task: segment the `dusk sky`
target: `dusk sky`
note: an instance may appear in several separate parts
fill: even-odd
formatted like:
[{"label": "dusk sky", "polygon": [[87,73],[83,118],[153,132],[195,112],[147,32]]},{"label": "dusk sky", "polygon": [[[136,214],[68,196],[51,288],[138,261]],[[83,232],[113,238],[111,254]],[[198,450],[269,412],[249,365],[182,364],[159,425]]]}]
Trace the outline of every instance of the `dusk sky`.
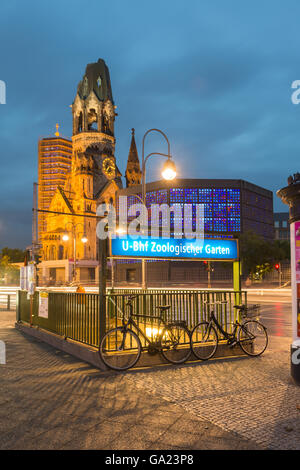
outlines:
[{"label": "dusk sky", "polygon": [[[87,64],[103,58],[109,67],[113,94],[118,114],[115,127],[117,164],[124,175],[133,126],[136,130],[136,141],[140,156],[142,136],[147,129],[154,127],[161,129],[168,135],[180,178],[225,178],[244,179],[274,191],[274,209],[287,210],[275,194],[276,190],[286,185],[288,175],[300,171],[300,106],[291,102],[291,83],[300,78],[300,2],[294,1],[187,0],[156,0],[64,1],[11,1],[1,3],[0,24],[0,79],[6,83],[6,105],[0,105],[1,204],[0,217],[0,248],[4,246],[23,248],[31,243],[32,185],[37,179],[37,145],[39,137],[54,134],[57,121],[62,135],[72,137],[71,105]],[[149,138],[146,151],[167,151],[165,142],[154,135]],[[162,161],[153,159],[149,166],[147,181],[158,179]]]}]

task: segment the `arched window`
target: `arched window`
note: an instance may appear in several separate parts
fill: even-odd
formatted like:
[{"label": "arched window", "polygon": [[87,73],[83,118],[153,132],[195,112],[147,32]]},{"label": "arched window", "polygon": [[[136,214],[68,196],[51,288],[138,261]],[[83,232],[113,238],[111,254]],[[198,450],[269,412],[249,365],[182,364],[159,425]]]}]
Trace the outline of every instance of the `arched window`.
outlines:
[{"label": "arched window", "polygon": [[49,258],[51,260],[55,260],[56,258],[56,249],[55,245],[51,245],[50,249]]},{"label": "arched window", "polygon": [[83,115],[81,111],[78,117],[78,124],[77,128],[78,132],[82,132],[83,128]]},{"label": "arched window", "polygon": [[58,252],[58,259],[61,260],[63,259],[64,255],[64,247],[63,245],[59,245]]},{"label": "arched window", "polygon": [[98,122],[98,117],[95,109],[91,108],[88,113],[88,130],[91,131],[97,131],[98,129],[97,120]]}]

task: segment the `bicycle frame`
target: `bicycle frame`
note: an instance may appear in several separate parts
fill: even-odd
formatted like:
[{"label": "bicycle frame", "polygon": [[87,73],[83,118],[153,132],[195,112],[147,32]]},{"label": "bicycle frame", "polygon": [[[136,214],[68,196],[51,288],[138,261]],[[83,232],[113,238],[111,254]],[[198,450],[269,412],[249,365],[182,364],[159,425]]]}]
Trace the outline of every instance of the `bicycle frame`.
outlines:
[{"label": "bicycle frame", "polygon": [[[123,312],[123,327],[126,332],[128,330],[130,326],[133,326],[137,331],[144,339],[149,346],[154,344],[157,348],[157,343],[161,343],[163,335],[163,330],[161,333],[158,337],[157,341],[151,341],[141,329],[132,317],[143,318],[148,318],[152,320],[157,320],[165,329],[168,325],[164,319],[161,315],[134,314],[133,313],[133,307],[132,303],[128,303],[130,310],[129,317],[127,321],[125,321],[125,312]],[[125,336],[124,334],[123,342],[121,347],[124,347]],[[142,347],[143,350],[147,348]]]},{"label": "bicycle frame", "polygon": [[244,329],[243,327],[243,323],[241,323],[237,321],[232,325],[234,325],[234,329],[232,333],[227,333],[222,327],[217,320],[214,314],[214,312],[211,312],[209,324],[209,332],[212,325],[214,324],[217,328],[222,334],[227,341],[234,341],[234,340],[238,343],[242,342],[241,341],[237,341],[237,337],[236,334],[238,327],[242,328],[243,332],[248,336],[245,339],[241,340],[245,342],[247,341],[255,339],[255,335],[254,337],[249,331]]}]

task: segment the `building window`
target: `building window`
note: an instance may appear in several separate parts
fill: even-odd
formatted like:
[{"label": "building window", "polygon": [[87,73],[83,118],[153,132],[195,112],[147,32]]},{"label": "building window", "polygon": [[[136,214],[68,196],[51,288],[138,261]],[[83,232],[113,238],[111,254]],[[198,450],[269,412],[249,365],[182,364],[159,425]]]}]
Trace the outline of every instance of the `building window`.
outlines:
[{"label": "building window", "polygon": [[126,269],[126,281],[128,282],[132,282],[136,281],[136,269]]}]

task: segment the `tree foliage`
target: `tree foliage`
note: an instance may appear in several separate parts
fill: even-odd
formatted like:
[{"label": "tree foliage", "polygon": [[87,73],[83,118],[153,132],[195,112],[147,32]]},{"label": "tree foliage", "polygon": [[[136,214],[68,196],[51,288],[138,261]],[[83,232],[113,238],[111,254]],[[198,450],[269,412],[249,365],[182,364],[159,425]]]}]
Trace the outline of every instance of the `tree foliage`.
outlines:
[{"label": "tree foliage", "polygon": [[276,263],[288,260],[290,259],[290,246],[289,241],[281,240],[266,240],[253,232],[246,232],[239,237],[240,258],[241,258],[244,273],[252,275],[258,272],[261,275],[273,270]]},{"label": "tree foliage", "polygon": [[25,251],[18,249],[12,249],[7,247],[3,247],[0,253],[0,283],[8,284],[13,283],[13,284],[18,283],[19,279],[19,268],[12,263],[23,262],[25,257]]},{"label": "tree foliage", "polygon": [[25,251],[17,248],[13,248],[3,247],[1,251],[0,258],[2,258],[7,255],[10,261],[11,262],[23,262],[25,257]]}]

